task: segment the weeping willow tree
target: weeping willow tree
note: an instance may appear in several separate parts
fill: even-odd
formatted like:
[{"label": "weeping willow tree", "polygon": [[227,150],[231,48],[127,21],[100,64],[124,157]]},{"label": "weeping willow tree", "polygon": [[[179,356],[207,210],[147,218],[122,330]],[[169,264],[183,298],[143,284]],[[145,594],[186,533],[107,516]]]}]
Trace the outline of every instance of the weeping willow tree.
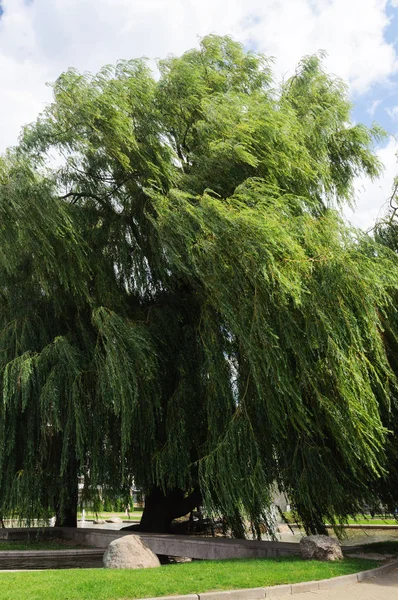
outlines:
[{"label": "weeping willow tree", "polygon": [[[395,512],[398,505],[398,395],[393,387],[389,409],[382,412],[382,420],[388,430],[388,434],[385,449],[388,467],[386,472],[374,489],[374,506],[382,504],[388,508],[391,512]],[[398,178],[395,179],[388,207],[385,215],[376,222],[373,232],[376,241],[390,250],[394,261],[398,262],[398,231],[397,206]],[[398,296],[394,287],[392,291],[392,307],[383,318],[383,337],[389,361],[392,369],[396,377],[398,374],[398,346],[396,334],[398,323],[397,314]]]},{"label": "weeping willow tree", "polygon": [[109,495],[127,493],[133,480],[147,495],[140,528],[146,531],[167,531],[173,519],[204,503],[209,513],[225,515],[236,536],[244,533],[245,522],[258,531],[262,522],[271,527],[269,510],[274,483],[289,495],[309,532],[323,531],[325,519],[334,523],[355,511],[384,470],[386,429],[381,415],[389,410],[390,394],[396,380],[387,359],[382,333],[382,318],[391,308],[391,295],[397,286],[396,266],[386,250],[375,251],[370,240],[347,228],[339,214],[339,205],[353,200],[353,178],[361,173],[375,178],[381,167],[370,148],[382,132],[350,123],[350,102],[343,82],[323,72],[321,55],[304,58],[293,77],[279,86],[273,79],[270,62],[228,38],[209,36],[201,41],[200,48],[159,62],[160,77],[155,78],[144,60],[123,61],[94,75],[68,71],[53,84],[54,101],[34,124],[25,129],[18,146],[2,158],[0,189],[0,303],[0,371],[3,394],[0,421],[0,513],[32,517],[56,513],[59,524],[76,524],[77,475],[84,475],[84,497],[96,501],[98,485]]}]

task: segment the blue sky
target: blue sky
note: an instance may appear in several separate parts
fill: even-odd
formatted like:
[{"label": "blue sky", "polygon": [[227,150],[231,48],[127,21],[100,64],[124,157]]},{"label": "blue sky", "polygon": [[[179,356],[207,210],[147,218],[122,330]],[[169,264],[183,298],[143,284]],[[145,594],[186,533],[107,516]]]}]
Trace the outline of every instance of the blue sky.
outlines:
[{"label": "blue sky", "polygon": [[197,44],[198,37],[210,33],[229,34],[246,45],[276,58],[275,67],[277,77],[289,77],[302,57],[322,49],[327,51],[326,68],[346,81],[354,104],[353,119],[370,125],[375,120],[390,134],[383,145],[375,150],[386,167],[383,176],[374,183],[360,178],[356,181],[356,210],[345,214],[356,225],[366,228],[371,226],[389,195],[394,177],[398,172],[396,157],[398,126],[398,0],[0,0],[0,151],[15,143],[22,125],[33,121],[52,96],[46,82],[54,80],[62,71],[72,66],[80,70],[97,71],[102,65],[116,62],[119,58],[130,58],[144,55],[154,59],[171,53],[178,54]]},{"label": "blue sky", "polygon": [[[353,117],[356,121],[370,125],[375,121],[379,124],[389,133],[395,135],[398,130],[398,74],[392,74],[388,82],[379,82],[374,85],[364,94],[353,94],[353,100],[354,104]],[[393,45],[398,49],[398,8],[388,4],[386,10],[386,14],[390,20],[389,25],[385,28],[384,36],[387,42]],[[394,116],[394,108],[397,108]]]}]

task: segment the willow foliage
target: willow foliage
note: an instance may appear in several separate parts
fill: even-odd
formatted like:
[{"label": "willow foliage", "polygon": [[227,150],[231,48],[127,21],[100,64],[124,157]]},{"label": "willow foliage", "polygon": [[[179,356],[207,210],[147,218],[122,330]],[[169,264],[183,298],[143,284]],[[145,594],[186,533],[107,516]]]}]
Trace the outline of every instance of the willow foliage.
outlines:
[{"label": "willow foliage", "polygon": [[[391,394],[390,410],[383,412],[383,421],[389,430],[385,449],[387,456],[388,469],[382,480],[378,481],[375,489],[376,505],[381,502],[394,512],[398,502],[398,397],[394,388]],[[398,185],[398,179],[395,178],[387,212],[376,224],[374,228],[374,236],[377,242],[388,248],[393,254],[396,260],[398,249],[397,193]],[[397,376],[398,370],[398,347],[396,333],[398,323],[396,307],[398,298],[394,288],[392,295],[392,306],[383,319],[384,332],[383,336],[388,358],[392,369]]]},{"label": "willow foliage", "polygon": [[[381,415],[389,411],[390,393],[396,382],[385,353],[381,320],[391,307],[391,293],[397,287],[396,266],[392,256],[344,224],[336,208],[353,197],[353,177],[362,172],[374,178],[381,168],[370,147],[381,131],[350,124],[350,106],[344,84],[324,73],[319,55],[304,59],[291,79],[281,86],[274,83],[270,62],[227,38],[208,36],[198,49],[159,62],[160,78],[156,80],[143,60],[125,61],[92,75],[68,71],[54,83],[54,101],[34,124],[25,129],[18,146],[2,160],[0,185],[1,241],[0,371],[3,391],[0,422],[0,513],[15,511],[26,516],[66,512],[72,501],[77,473],[85,475],[85,496],[95,500],[99,485],[111,495],[127,491],[133,479],[149,498],[143,528],[166,528],[171,518],[203,501],[210,512],[226,515],[237,536],[247,518],[255,528],[269,519],[270,496],[275,482],[290,495],[308,530],[319,531],[325,519],[345,518],[366,495],[368,486],[383,473],[386,431]],[[160,522],[153,516],[170,499]]]}]

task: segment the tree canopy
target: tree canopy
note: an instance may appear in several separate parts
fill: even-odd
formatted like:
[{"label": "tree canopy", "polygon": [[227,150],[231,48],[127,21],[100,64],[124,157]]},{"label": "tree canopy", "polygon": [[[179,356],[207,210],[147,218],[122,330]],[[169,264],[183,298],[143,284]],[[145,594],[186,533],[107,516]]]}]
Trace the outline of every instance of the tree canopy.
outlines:
[{"label": "tree canopy", "polygon": [[383,335],[383,319],[392,308],[398,280],[394,256],[345,224],[338,207],[353,200],[353,178],[361,173],[375,178],[382,167],[371,150],[382,131],[351,124],[349,95],[342,81],[323,72],[322,55],[303,58],[294,76],[280,85],[273,79],[271,62],[227,37],[207,36],[199,48],[158,62],[160,77],[154,77],[145,60],[122,61],[93,75],[69,70],[53,84],[54,100],[0,163],[0,373],[3,392],[0,422],[0,514],[18,513],[28,517],[57,513],[61,523],[76,500],[76,474],[85,475],[85,497],[96,500],[98,485],[112,495],[128,490],[133,480],[148,495],[141,528],[166,531],[171,520],[202,502],[210,513],[225,515],[236,536],[242,534],[247,520],[257,531],[262,521],[272,527],[268,511],[274,482],[291,497],[308,531],[322,531],[325,519],[333,522],[355,511],[385,467],[386,414],[396,379],[387,357]]}]

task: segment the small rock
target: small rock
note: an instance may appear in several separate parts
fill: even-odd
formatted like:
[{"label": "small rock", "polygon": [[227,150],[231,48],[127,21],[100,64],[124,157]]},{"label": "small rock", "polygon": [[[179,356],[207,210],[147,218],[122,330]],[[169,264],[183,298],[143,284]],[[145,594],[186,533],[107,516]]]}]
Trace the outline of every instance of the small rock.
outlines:
[{"label": "small rock", "polygon": [[103,558],[103,563],[105,568],[124,569],[153,568],[160,567],[160,563],[158,557],[149,549],[138,535],[129,535],[112,541],[105,552]]},{"label": "small rock", "polygon": [[300,542],[300,551],[302,558],[309,559],[314,559],[324,561],[331,561],[344,559],[343,558],[341,547],[338,541],[328,536],[322,535],[315,535],[302,538]]},{"label": "small rock", "polygon": [[105,520],[106,523],[121,523],[123,522],[121,518],[117,517],[113,517]]},{"label": "small rock", "polygon": [[92,522],[95,524],[105,524],[106,521],[102,519],[97,519]]}]

